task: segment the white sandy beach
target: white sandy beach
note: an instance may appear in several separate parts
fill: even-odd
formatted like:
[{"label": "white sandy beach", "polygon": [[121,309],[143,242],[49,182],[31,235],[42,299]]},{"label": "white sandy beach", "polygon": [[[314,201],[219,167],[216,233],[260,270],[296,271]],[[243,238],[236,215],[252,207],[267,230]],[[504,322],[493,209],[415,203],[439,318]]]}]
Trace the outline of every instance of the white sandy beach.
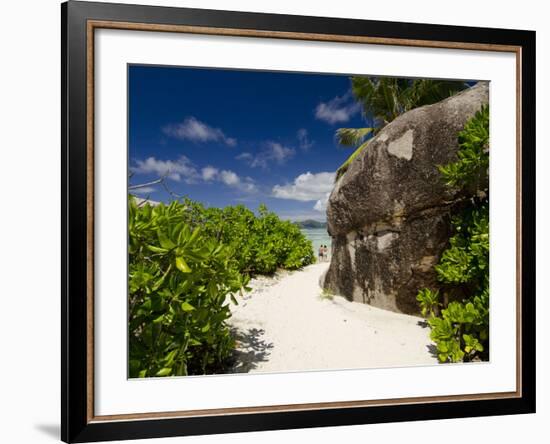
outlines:
[{"label": "white sandy beach", "polygon": [[262,277],[252,280],[251,285],[254,290],[238,300],[239,306],[232,305],[233,315],[229,322],[236,334],[238,342],[234,372],[268,372],[423,365],[437,364],[437,359],[430,351],[429,329],[422,325],[422,318],[390,312],[359,303],[348,301],[342,297],[323,297],[318,279],[328,267],[328,262],[309,266],[300,271],[281,273],[273,278]]}]

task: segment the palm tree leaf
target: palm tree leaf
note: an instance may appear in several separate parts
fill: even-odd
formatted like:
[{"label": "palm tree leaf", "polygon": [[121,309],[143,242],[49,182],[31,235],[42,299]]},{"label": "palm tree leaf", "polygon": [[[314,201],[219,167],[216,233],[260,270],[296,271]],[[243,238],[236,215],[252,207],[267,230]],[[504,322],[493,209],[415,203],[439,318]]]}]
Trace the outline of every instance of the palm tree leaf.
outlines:
[{"label": "palm tree leaf", "polygon": [[415,79],[407,92],[410,104],[407,110],[418,107],[438,102],[466,88],[467,84],[463,82],[442,80]]},{"label": "palm tree leaf", "polygon": [[353,159],[359,155],[367,145],[370,139],[366,140],[369,135],[377,133],[381,128],[405,112],[420,106],[436,103],[468,87],[466,83],[458,81],[422,79],[400,79],[384,77],[352,77],[351,81],[353,94],[356,100],[362,104],[364,116],[372,119],[374,128],[342,128],[336,131],[336,138],[341,145],[350,146],[359,146],[337,170],[336,181],[340,178],[347,170]]},{"label": "palm tree leaf", "polygon": [[362,143],[366,137],[374,131],[374,128],[341,128],[336,131],[336,138],[339,144],[346,146],[350,146],[354,147]]},{"label": "palm tree leaf", "polygon": [[348,169],[351,163],[367,146],[370,141],[370,139],[360,145],[348,158],[337,170],[336,173],[335,182],[339,180],[342,176]]}]

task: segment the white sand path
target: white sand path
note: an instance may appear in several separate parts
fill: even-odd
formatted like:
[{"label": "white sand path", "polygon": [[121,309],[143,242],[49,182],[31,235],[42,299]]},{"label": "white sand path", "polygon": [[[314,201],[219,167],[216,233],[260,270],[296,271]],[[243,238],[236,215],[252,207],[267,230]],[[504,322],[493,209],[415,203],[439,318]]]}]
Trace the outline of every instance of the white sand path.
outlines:
[{"label": "white sand path", "polygon": [[238,299],[239,306],[232,305],[232,316],[229,323],[235,331],[238,342],[234,372],[270,372],[333,369],[386,367],[436,364],[437,360],[430,352],[429,328],[422,326],[422,319],[375,308],[365,304],[347,301],[344,297],[335,296],[331,298],[323,297],[319,284],[319,278],[328,266],[327,262],[309,266],[300,271],[282,274],[275,278],[260,278],[252,281],[253,291]]}]

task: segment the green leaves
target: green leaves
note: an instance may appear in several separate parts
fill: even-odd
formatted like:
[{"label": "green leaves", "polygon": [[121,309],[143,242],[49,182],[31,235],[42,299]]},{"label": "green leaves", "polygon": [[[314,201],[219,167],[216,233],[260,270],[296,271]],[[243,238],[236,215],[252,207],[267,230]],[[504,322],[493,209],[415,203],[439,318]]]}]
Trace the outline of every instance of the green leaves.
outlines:
[{"label": "green leaves", "polygon": [[176,260],[176,267],[183,273],[191,273],[192,271],[183,258],[184,257],[177,257]]},{"label": "green leaves", "polygon": [[194,307],[190,304],[188,302],[184,301],[181,305],[181,309],[185,312],[189,312],[195,310],[195,307]]},{"label": "green leaves", "polygon": [[431,335],[431,339],[437,342],[446,341],[450,340],[454,338],[456,334],[456,327],[451,323],[449,319],[439,317],[435,317],[427,321],[432,329]]},{"label": "green leaves", "polygon": [[172,372],[172,368],[163,368],[154,375],[159,377],[162,376],[167,376],[171,374]]},{"label": "green leaves", "polygon": [[336,138],[339,144],[351,147],[355,147],[354,151],[342,165],[337,170],[335,180],[336,181],[346,172],[352,162],[367,146],[370,140],[368,137],[373,135],[376,129],[376,128],[368,127],[370,128],[341,128],[336,131]]},{"label": "green leaves", "polygon": [[370,140],[370,139],[362,143],[346,160],[337,170],[336,172],[335,181],[338,181],[341,176],[346,172],[350,165],[353,160],[367,147]]},{"label": "green leaves", "polygon": [[168,250],[172,249],[176,246],[175,245],[167,236],[164,232],[159,229],[157,232],[158,238],[160,245],[163,249]]},{"label": "green leaves", "polygon": [[229,293],[238,292],[248,280],[243,278],[232,253],[217,240],[203,233],[199,226],[189,219],[188,207],[181,203],[152,207],[148,205],[137,207],[130,198],[129,225],[129,290],[129,331],[130,377],[160,377],[191,374],[198,374],[216,371],[231,354],[233,347],[233,340],[226,322],[231,313],[224,304]]},{"label": "green leaves", "polygon": [[315,258],[311,242],[303,235],[298,227],[289,221],[283,221],[275,214],[271,212],[262,204],[256,214],[242,205],[219,208],[205,208],[198,203],[194,202],[190,204],[191,212],[190,217],[198,222],[204,232],[213,238],[218,239],[223,245],[214,245],[209,249],[211,255],[222,254],[221,248],[228,250],[238,262],[239,269],[246,274],[269,274],[274,272],[280,267],[291,269],[296,269],[313,263]]},{"label": "green leaves", "polygon": [[455,339],[451,339],[449,340],[445,340],[438,342],[437,346],[438,354],[438,359],[442,362],[462,362],[464,358],[465,354],[461,348],[460,342]]},{"label": "green leaves", "polygon": [[453,225],[456,234],[450,238],[450,246],[445,250],[439,263],[435,268],[440,282],[452,284],[465,284],[472,281],[483,280],[488,271],[489,251],[489,204],[485,202],[477,206],[465,210],[461,216],[454,218]]},{"label": "green leaves", "polygon": [[419,303],[421,308],[421,312],[424,317],[434,317],[437,311],[441,305],[439,301],[439,291],[433,291],[429,289],[421,289],[418,294],[416,298]]},{"label": "green leaves", "polygon": [[445,182],[450,186],[467,187],[475,187],[476,191],[484,191],[479,189],[484,181],[483,178],[488,174],[489,160],[489,110],[488,106],[483,106],[465,126],[464,130],[459,133],[459,149],[457,153],[458,160],[445,166],[440,166],[439,169]]},{"label": "green leaves", "polygon": [[279,267],[299,268],[314,261],[312,246],[295,224],[281,220],[264,206],[260,207],[257,215],[243,206],[220,208],[204,208],[201,204],[188,200],[153,207],[147,204],[138,207],[130,196],[129,209],[129,285],[128,308],[129,350],[129,377],[160,377],[219,372],[224,367],[234,348],[234,341],[226,320],[232,315],[228,304],[238,302],[235,296],[249,290],[247,286],[251,273],[271,273]]},{"label": "green leaves", "polygon": [[462,301],[454,300],[443,309],[438,317],[430,308],[437,304],[436,296],[428,289],[420,290],[417,297],[423,316],[430,316],[431,338],[437,345],[438,357],[441,362],[456,362],[488,359],[489,333],[489,213],[488,190],[480,190],[489,162],[489,107],[483,107],[465,126],[464,130],[459,133],[459,142],[458,161],[439,168],[446,185],[461,188],[468,188],[478,196],[463,211],[452,218],[453,235],[450,239],[448,248],[443,252],[439,262],[434,268],[437,274],[437,278],[448,297],[457,299],[456,295],[462,295]]},{"label": "green leaves", "polygon": [[146,246],[151,252],[156,253],[163,254],[169,251],[168,250],[168,249],[152,245],[148,245]]},{"label": "green leaves", "polygon": [[374,130],[374,128],[341,128],[336,131],[336,137],[339,144],[346,146],[357,146],[363,143],[368,135],[370,135]]},{"label": "green leaves", "polygon": [[466,353],[471,354],[477,351],[478,352],[482,352],[484,349],[483,345],[479,342],[478,338],[477,338],[472,335],[463,334],[465,335],[463,335],[464,345],[465,343],[464,349]]}]

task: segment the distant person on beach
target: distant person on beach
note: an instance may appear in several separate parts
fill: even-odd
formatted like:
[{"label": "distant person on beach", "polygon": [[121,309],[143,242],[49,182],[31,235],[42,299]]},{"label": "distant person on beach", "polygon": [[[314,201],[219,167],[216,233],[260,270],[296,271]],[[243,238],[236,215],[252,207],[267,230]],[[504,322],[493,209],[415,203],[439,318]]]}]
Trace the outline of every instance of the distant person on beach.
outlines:
[{"label": "distant person on beach", "polygon": [[326,262],[327,259],[328,261],[328,248],[325,244],[323,247],[323,256]]},{"label": "distant person on beach", "polygon": [[319,248],[318,253],[319,262],[323,262],[323,255],[324,249],[322,244]]}]

